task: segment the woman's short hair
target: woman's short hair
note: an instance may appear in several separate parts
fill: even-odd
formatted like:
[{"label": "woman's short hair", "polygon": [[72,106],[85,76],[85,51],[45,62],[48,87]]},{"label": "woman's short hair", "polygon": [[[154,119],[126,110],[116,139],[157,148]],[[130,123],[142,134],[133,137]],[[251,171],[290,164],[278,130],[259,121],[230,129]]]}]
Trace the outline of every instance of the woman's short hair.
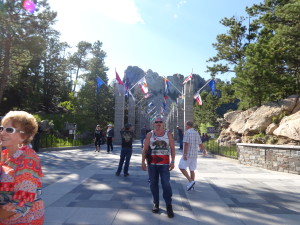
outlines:
[{"label": "woman's short hair", "polygon": [[3,124],[8,123],[6,122],[11,121],[13,126],[18,126],[19,129],[25,132],[23,133],[25,134],[21,133],[21,134],[23,138],[25,138],[24,142],[22,143],[27,144],[29,144],[37,132],[38,128],[38,123],[35,117],[31,114],[24,111],[10,111],[4,116],[1,122]]}]

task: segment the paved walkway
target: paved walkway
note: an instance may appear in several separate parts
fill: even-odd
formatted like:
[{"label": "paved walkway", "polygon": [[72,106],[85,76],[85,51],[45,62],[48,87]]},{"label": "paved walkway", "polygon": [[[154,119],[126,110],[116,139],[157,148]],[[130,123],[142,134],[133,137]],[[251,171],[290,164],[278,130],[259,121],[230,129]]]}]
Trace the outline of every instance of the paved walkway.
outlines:
[{"label": "paved walkway", "polygon": [[[92,146],[79,149],[55,151],[47,151],[39,153],[43,166],[45,176],[43,197],[46,209],[45,225],[155,225],[176,224],[195,225],[212,225],[219,224],[237,225],[276,224],[285,225],[299,224],[300,218],[300,176],[292,174],[271,171],[259,168],[243,166],[233,161],[218,159],[209,156],[204,158],[199,156],[195,189],[187,192],[185,188],[187,182],[183,176],[177,168],[171,172],[171,181],[173,189],[173,206],[175,217],[171,219],[167,217],[163,198],[161,197],[161,210],[158,215],[151,212],[152,200],[148,182],[147,172],[141,170],[141,150],[137,141],[134,146],[134,153],[131,160],[129,177],[115,176],[115,172],[119,161],[120,146],[116,146],[113,153],[108,154],[103,150],[99,153],[94,152]],[[177,149],[176,168],[182,153]]]}]

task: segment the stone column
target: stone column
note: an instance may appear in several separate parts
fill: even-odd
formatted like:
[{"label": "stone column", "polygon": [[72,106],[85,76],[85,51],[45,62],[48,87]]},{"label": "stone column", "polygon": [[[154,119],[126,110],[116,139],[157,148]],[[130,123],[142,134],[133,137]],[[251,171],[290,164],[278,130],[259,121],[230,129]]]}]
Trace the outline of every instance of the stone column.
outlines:
[{"label": "stone column", "polygon": [[115,105],[114,124],[114,134],[115,132],[114,139],[114,143],[117,144],[121,144],[121,138],[120,131],[124,126],[124,118],[125,100],[125,94],[124,87],[121,85],[117,83],[115,85],[114,96],[115,94]]},{"label": "stone column", "polygon": [[[194,121],[193,112],[193,108],[194,100],[193,95],[194,91],[193,89],[193,85],[191,81],[189,81],[185,84],[184,85],[184,123],[185,125],[187,121]],[[183,128],[185,131],[185,126]]]},{"label": "stone column", "polygon": [[177,127],[178,123],[177,116],[177,105],[175,104],[174,103],[172,109],[173,113],[174,117],[173,115],[174,121],[174,128],[173,126],[174,134],[173,132],[174,136],[174,139],[177,140],[178,140],[178,134]]},{"label": "stone column", "polygon": [[130,96],[129,95],[128,104],[128,123],[130,123],[133,127],[134,131],[136,130],[135,123],[136,118],[135,118],[136,116],[135,103],[132,97]]},{"label": "stone column", "polygon": [[174,125],[174,114],[172,106],[171,108],[169,116],[170,116],[169,131],[172,132],[174,135],[174,129],[173,131]]},{"label": "stone column", "polygon": [[143,118],[142,110],[141,106],[139,106],[135,109],[137,110],[136,113],[137,117],[136,118],[135,129],[134,127],[135,135],[136,139],[140,139],[140,133],[141,125],[143,120],[142,116]]},{"label": "stone column", "polygon": [[184,106],[183,99],[181,98],[179,99],[177,99],[178,104],[177,105],[177,124],[180,128],[184,130],[185,126],[184,121]]}]

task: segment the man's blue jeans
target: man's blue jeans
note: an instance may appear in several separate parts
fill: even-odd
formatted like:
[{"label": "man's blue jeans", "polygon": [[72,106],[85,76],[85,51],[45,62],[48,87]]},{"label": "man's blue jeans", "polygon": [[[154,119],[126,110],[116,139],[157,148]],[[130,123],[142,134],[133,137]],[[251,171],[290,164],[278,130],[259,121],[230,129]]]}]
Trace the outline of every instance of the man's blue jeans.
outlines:
[{"label": "man's blue jeans", "polygon": [[150,187],[153,197],[153,203],[155,204],[159,204],[159,188],[158,184],[159,180],[159,176],[160,176],[162,188],[163,190],[163,197],[165,201],[166,205],[168,205],[172,204],[172,189],[170,183],[170,176],[169,165],[152,165],[148,164],[148,170],[150,182]]},{"label": "man's blue jeans", "polygon": [[131,157],[132,153],[132,148],[130,148],[122,147],[120,155],[120,159],[118,168],[117,173],[121,173],[124,161],[125,161],[124,170],[124,174],[128,174],[128,171]]},{"label": "man's blue jeans", "polygon": [[179,138],[180,149],[183,149],[183,139],[181,138]]},{"label": "man's blue jeans", "polygon": [[146,136],[141,135],[141,145],[143,149],[144,140]]}]

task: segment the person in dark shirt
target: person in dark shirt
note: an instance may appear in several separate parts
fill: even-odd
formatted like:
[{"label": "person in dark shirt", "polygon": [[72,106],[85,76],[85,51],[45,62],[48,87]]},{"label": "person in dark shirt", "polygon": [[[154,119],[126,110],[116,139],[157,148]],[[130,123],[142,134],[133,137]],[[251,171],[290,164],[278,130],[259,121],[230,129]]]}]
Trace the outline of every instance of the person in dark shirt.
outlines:
[{"label": "person in dark shirt", "polygon": [[114,130],[112,124],[108,124],[107,127],[108,125],[107,134],[106,132],[107,142],[107,153],[110,153],[108,152],[113,151],[113,144],[114,134]]},{"label": "person in dark shirt", "polygon": [[116,173],[116,176],[119,176],[122,170],[122,168],[125,160],[124,171],[124,175],[125,177],[129,176],[128,170],[132,153],[132,145],[134,134],[131,129],[132,128],[131,124],[126,124],[124,130],[120,131],[122,140],[122,146],[120,155],[120,159],[118,168]]},{"label": "person in dark shirt", "polygon": [[40,144],[40,142],[42,130],[41,126],[39,124],[38,129],[38,130],[34,137],[32,141],[32,145],[33,149],[37,152],[39,152]]},{"label": "person in dark shirt", "polygon": [[95,129],[94,135],[95,147],[95,152],[100,152],[101,140],[102,142],[103,135],[103,131],[101,129],[100,125],[97,125]]},{"label": "person in dark shirt", "polygon": [[180,150],[184,149],[183,148],[183,130],[178,126],[177,125],[178,135],[180,147]]}]

